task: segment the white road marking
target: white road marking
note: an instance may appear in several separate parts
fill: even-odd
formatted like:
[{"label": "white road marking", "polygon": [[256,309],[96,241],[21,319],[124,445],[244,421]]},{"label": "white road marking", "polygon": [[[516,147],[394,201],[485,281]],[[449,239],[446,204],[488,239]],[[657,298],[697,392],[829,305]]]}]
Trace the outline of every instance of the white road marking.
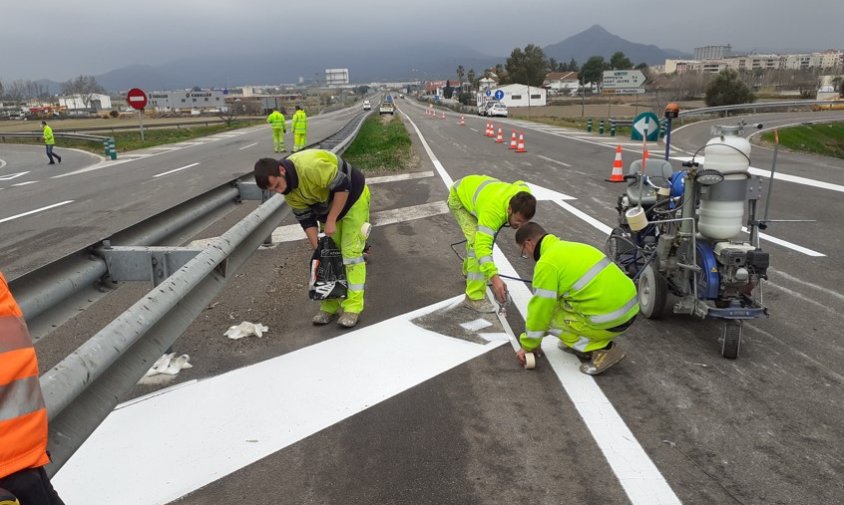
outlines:
[{"label": "white road marking", "polygon": [[7,162],[5,160],[1,159],[0,160],[0,169],[1,169],[7,165]]},{"label": "white road marking", "polygon": [[26,171],[22,172],[16,173],[0,176],[0,181],[5,181],[12,180],[16,178],[20,177],[29,173],[29,171]]},{"label": "white road marking", "polygon": [[241,151],[249,148],[254,146],[258,144],[258,142],[254,142],[254,143],[249,144],[238,149],[241,150]]},{"label": "white road marking", "polygon": [[820,291],[836,298],[841,301],[844,301],[844,294],[813,283],[808,282],[787,273],[779,269],[769,268],[767,270],[775,275],[783,278],[789,281],[794,282],[813,289]]},{"label": "white road marking", "polygon": [[[543,348],[551,365],[627,495],[633,505],[667,505],[680,504],[679,500],[651,460],[592,377],[578,372],[579,360],[558,350],[553,338],[543,340]],[[509,286],[511,296],[522,315],[526,318],[526,307],[532,295],[524,283],[516,282]],[[493,251],[495,263],[502,273],[517,277],[517,273],[497,245]],[[451,179],[433,154],[413,121],[406,116],[416,131],[429,156],[436,166],[447,187],[451,187]],[[570,207],[593,222],[609,229],[605,225],[576,209],[566,202],[559,200],[558,204],[565,208]]]},{"label": "white road marking", "polygon": [[160,177],[166,175],[167,175],[199,165],[201,163],[197,162],[165,172],[154,175],[153,177]]},{"label": "white road marking", "polygon": [[474,132],[477,133],[479,133],[479,130],[471,127],[469,129]]},{"label": "white road marking", "polygon": [[0,223],[11,221],[16,219],[48,210],[68,204],[73,202],[75,200],[68,200],[54,204],[22,213],[4,218],[0,218]]},{"label": "white road marking", "polygon": [[[459,304],[461,296],[256,364],[116,408],[52,480],[67,503],[142,505],[166,504],[443,373],[501,346],[505,342],[495,341],[483,345],[442,335],[414,325],[412,319]],[[109,475],[108,479],[91,479],[90,475]]]},{"label": "white road marking", "polygon": [[434,165],[434,166],[440,177],[446,186],[449,190],[453,184],[453,181],[431,149],[427,142],[416,125],[412,120],[408,114],[401,112],[408,120],[415,131],[429,157]]},{"label": "white road marking", "polygon": [[573,166],[569,164],[564,162],[547,157],[542,155],[538,155],[537,157],[546,161],[560,165],[566,167],[570,167]]},{"label": "white road marking", "polygon": [[[758,236],[762,239],[779,245],[813,257],[825,257],[826,255],[808,248],[768,235],[760,232]],[[749,233],[748,229],[746,227],[742,227],[742,231]]]},{"label": "white road marking", "polygon": [[[444,214],[449,212],[446,203],[442,201],[382,211],[370,214],[370,222],[375,226],[381,226]],[[306,239],[306,235],[299,224],[295,224],[278,227],[272,233],[272,243],[278,243],[287,242]]]},{"label": "white road marking", "polygon": [[372,177],[366,179],[366,183],[370,185],[393,182],[423,178],[434,177],[434,171],[424,171],[422,172],[415,172],[386,176]]},{"label": "white road marking", "polygon": [[11,185],[11,187],[17,187],[24,186],[37,183],[39,181],[32,180],[34,181],[27,181]]}]

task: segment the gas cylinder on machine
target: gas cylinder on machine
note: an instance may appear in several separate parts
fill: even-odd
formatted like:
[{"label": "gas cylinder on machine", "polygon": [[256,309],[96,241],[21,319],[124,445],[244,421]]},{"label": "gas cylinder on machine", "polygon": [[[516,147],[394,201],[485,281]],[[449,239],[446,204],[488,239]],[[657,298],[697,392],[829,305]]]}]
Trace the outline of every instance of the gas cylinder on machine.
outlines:
[{"label": "gas cylinder on machine", "polygon": [[698,230],[707,238],[720,240],[734,239],[741,231],[743,221],[748,179],[749,158],[751,150],[750,143],[745,139],[725,129],[722,136],[711,139],[706,146],[704,168],[718,170],[724,177],[723,181],[702,190],[699,211]]}]

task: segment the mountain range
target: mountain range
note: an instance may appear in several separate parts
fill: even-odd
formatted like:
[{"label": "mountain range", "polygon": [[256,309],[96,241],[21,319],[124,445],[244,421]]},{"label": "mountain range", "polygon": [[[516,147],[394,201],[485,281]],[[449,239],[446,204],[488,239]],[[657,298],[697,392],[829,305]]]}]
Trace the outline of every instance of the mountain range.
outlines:
[{"label": "mountain range", "polygon": [[[473,69],[478,73],[498,63],[505,64],[507,56],[489,56],[467,47],[437,42],[402,47],[392,46],[363,50],[349,48],[330,51],[317,51],[306,54],[289,52],[261,53],[238,55],[205,55],[177,60],[157,65],[132,65],[116,69],[94,77],[109,91],[124,91],[135,86],[148,90],[181,89],[195,86],[220,88],[240,85],[290,83],[320,80],[326,68],[349,68],[352,82],[442,79],[455,78],[457,65],[462,65],[466,70]],[[682,52],[628,41],[609,32],[596,24],[587,30],[544,48],[547,57],[552,57],[561,62],[568,62],[573,58],[581,65],[591,56],[599,55],[607,59],[616,51],[622,51],[633,63],[662,64],[666,58],[690,57]],[[42,79],[41,84],[57,91],[61,84]]]}]

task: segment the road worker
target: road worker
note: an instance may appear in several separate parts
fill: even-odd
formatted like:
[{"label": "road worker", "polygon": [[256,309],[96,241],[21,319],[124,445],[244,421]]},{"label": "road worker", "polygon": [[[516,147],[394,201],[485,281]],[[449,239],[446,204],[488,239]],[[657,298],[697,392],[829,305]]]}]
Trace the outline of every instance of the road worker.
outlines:
[{"label": "road worker", "polygon": [[466,237],[466,257],[463,264],[463,272],[466,277],[466,285],[464,305],[478,312],[487,313],[496,311],[495,306],[487,300],[485,295],[487,282],[491,283],[492,292],[500,303],[506,302],[507,294],[506,285],[500,277],[492,256],[494,237],[505,224],[516,229],[533,218],[536,208],[536,200],[526,183],[519,181],[512,183],[503,182],[485,175],[470,175],[458,180],[451,187],[447,203],[452,214]]},{"label": "road worker", "polygon": [[293,151],[296,152],[302,150],[306,146],[307,128],[307,116],[302,108],[298,105],[296,105],[294,114],[291,121],[292,128],[294,135],[294,146]]},{"label": "road worker", "polygon": [[366,266],[363,255],[366,238],[365,234],[370,214],[370,192],[362,172],[328,150],[310,149],[293,154],[282,160],[267,158],[260,159],[254,166],[254,173],[257,185],[261,188],[282,194],[304,231],[312,247],[316,249],[318,245],[319,223],[323,223],[323,230],[326,236],[331,236],[341,252],[348,284],[347,298],[340,300],[326,300],[321,302],[320,310],[311,321],[316,325],[326,325],[342,311],[338,321],[341,326],[350,328],[355,326],[364,307],[364,288],[366,277]]},{"label": "road worker", "polygon": [[53,488],[43,467],[50,462],[46,449],[48,436],[48,417],[39,381],[38,364],[34,347],[20,308],[10,293],[6,280],[0,272],[0,499],[10,503],[18,502],[22,505],[63,505],[63,502]]},{"label": "road worker", "polygon": [[54,152],[55,140],[52,128],[46,123],[48,122],[42,120],[41,123],[43,129],[42,134],[42,138],[45,144],[46,152],[50,165],[55,164],[54,157],[60,164],[62,160],[61,156]]},{"label": "road worker", "polygon": [[286,124],[284,115],[280,112],[278,108],[274,108],[272,112],[267,116],[267,121],[271,126],[273,137],[274,152],[279,153],[286,152],[285,142]]},{"label": "road worker", "polygon": [[542,338],[548,333],[561,339],[557,346],[584,359],[580,371],[590,375],[600,374],[624,358],[625,354],[613,340],[630,327],[639,311],[636,288],[632,280],[614,263],[599,250],[587,244],[564,241],[546,231],[538,223],[528,222],[518,229],[515,236],[517,245],[521,248],[523,258],[533,258],[536,262],[532,282],[534,293],[528,305],[525,330],[520,336],[521,349],[517,353],[517,359],[524,366],[526,353],[540,348]]}]

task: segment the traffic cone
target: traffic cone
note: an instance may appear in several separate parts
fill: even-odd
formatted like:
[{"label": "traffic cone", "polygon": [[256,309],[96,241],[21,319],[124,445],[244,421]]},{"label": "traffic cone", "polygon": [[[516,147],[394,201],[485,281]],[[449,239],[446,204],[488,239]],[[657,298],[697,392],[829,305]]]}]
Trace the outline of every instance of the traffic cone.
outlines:
[{"label": "traffic cone", "polygon": [[524,140],[524,133],[520,132],[519,138],[516,151],[518,153],[522,153],[526,152],[526,150]]},{"label": "traffic cone", "polygon": [[497,135],[496,139],[496,143],[500,143],[499,144],[504,142],[502,129],[501,126],[499,126]]},{"label": "traffic cone", "polygon": [[492,131],[492,124],[488,122],[487,121],[485,136],[490,137],[491,137],[494,135]]},{"label": "traffic cone", "polygon": [[623,173],[622,150],[621,145],[618,145],[616,151],[615,158],[613,162],[612,167],[611,177],[605,181],[612,182],[624,182]]},{"label": "traffic cone", "polygon": [[461,115],[460,122],[460,126],[465,126],[465,120],[463,115]]},{"label": "traffic cone", "polygon": [[516,131],[512,130],[511,140],[509,145],[508,150],[516,150],[517,148],[517,140]]}]

